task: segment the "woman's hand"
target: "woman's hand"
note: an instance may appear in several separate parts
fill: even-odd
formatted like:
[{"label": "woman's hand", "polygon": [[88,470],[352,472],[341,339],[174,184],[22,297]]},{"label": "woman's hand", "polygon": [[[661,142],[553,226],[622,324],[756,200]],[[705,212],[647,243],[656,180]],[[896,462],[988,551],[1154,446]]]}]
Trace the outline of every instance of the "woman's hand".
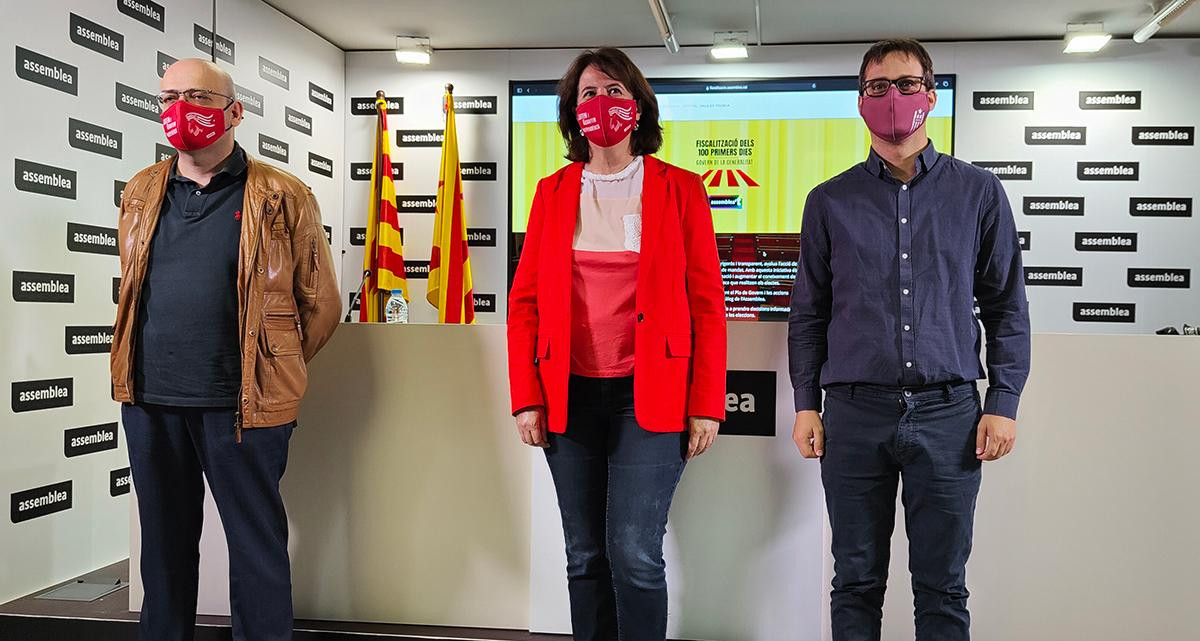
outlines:
[{"label": "woman's hand", "polygon": [[709,450],[716,439],[719,429],[719,423],[712,419],[700,417],[688,417],[688,427],[690,436],[688,445],[687,460],[695,458]]},{"label": "woman's hand", "polygon": [[549,448],[544,408],[537,407],[520,411],[515,418],[516,428],[523,443],[527,445],[543,448]]}]

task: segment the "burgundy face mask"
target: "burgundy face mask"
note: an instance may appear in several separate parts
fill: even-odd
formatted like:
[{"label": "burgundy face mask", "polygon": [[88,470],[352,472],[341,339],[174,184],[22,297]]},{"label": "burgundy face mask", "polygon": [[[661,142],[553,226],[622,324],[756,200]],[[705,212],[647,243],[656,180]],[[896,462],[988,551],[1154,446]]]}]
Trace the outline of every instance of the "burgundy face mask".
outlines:
[{"label": "burgundy face mask", "polygon": [[928,114],[929,102],[927,90],[904,96],[893,84],[885,95],[879,97],[863,96],[860,113],[870,131],[880,138],[892,143],[902,142],[916,132],[924,123]]}]

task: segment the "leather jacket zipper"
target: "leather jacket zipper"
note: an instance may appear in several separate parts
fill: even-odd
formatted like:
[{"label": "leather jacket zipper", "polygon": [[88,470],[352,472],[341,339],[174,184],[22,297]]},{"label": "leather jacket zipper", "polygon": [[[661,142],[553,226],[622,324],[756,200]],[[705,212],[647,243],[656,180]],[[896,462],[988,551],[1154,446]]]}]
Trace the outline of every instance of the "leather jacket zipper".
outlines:
[{"label": "leather jacket zipper", "polygon": [[[259,250],[259,242],[263,216],[259,216],[259,224],[255,226],[252,235],[252,241],[250,247],[251,255],[246,262],[247,268],[246,273],[245,300],[243,306],[241,324],[241,342],[245,340],[247,328],[248,313],[250,306],[250,298],[252,294],[252,274]],[[243,360],[242,384],[239,389],[239,404],[235,419],[235,442],[239,444],[242,442],[242,434],[247,403],[247,399],[244,395],[245,391],[244,357]],[[266,214],[270,205],[265,202],[260,209]],[[242,354],[245,354],[245,347],[242,343]]]},{"label": "leather jacket zipper", "polygon": [[319,267],[318,256],[319,258],[317,243],[316,239],[310,239],[311,255],[309,281],[308,285],[310,289],[315,289],[317,284],[317,274]]},{"label": "leather jacket zipper", "polygon": [[[140,296],[148,264],[150,233],[150,226],[145,219],[146,209],[143,203],[142,217],[144,223],[140,226],[137,252],[135,260],[137,264],[130,266],[130,273],[138,275],[132,284],[131,291],[130,323],[133,328],[130,332],[128,353],[126,389],[131,400],[136,403],[137,400],[134,395],[134,357],[136,346],[137,326],[140,307]],[[152,222],[155,228],[159,222],[159,218],[156,214]],[[157,174],[152,174],[150,178],[154,178]]]}]

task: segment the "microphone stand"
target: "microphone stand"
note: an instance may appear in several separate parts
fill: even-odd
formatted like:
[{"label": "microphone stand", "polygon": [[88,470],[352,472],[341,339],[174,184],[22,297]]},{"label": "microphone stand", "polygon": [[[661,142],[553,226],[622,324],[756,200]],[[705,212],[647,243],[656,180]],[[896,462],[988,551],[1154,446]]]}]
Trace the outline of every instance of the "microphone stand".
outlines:
[{"label": "microphone stand", "polygon": [[349,308],[342,322],[351,322],[353,311],[356,303],[359,303],[366,280],[371,276],[371,269],[366,269],[363,273],[362,278],[358,287],[355,292],[355,296],[351,301]]}]

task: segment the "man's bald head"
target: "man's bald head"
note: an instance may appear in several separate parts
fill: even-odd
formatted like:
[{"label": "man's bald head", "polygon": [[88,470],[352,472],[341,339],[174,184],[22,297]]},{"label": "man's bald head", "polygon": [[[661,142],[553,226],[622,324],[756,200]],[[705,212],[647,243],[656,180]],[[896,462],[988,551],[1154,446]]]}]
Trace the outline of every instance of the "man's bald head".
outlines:
[{"label": "man's bald head", "polygon": [[208,60],[192,58],[177,61],[166,69],[160,83],[160,104],[166,109],[180,98],[198,108],[210,108],[222,111],[224,131],[219,138],[200,148],[187,151],[181,151],[181,155],[202,156],[214,156],[216,160],[224,159],[234,148],[234,129],[241,123],[244,113],[244,106],[237,100],[233,81],[229,73]]},{"label": "man's bald head", "polygon": [[229,96],[235,96],[234,82],[231,75],[211,61],[197,58],[180,59],[167,68],[160,83],[160,90],[182,91],[190,89],[204,89]]}]

